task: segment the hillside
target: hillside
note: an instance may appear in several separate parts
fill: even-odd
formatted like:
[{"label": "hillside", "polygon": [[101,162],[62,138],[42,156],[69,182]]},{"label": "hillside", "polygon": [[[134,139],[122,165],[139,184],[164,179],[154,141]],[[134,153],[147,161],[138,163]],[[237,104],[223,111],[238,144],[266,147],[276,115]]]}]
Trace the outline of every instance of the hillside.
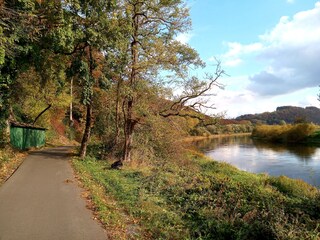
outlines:
[{"label": "hillside", "polygon": [[304,108],[300,107],[290,106],[281,106],[276,109],[276,111],[272,112],[266,112],[259,114],[250,114],[242,115],[236,118],[236,120],[248,120],[254,123],[277,124],[282,123],[280,122],[285,121],[286,123],[303,122],[312,122],[318,124],[320,124],[320,109],[312,106]]}]

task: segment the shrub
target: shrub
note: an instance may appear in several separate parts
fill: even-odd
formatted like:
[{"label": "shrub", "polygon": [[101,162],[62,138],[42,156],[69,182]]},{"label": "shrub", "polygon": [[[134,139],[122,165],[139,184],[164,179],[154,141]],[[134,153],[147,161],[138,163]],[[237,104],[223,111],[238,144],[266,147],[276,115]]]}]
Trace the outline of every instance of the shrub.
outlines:
[{"label": "shrub", "polygon": [[192,129],[190,133],[193,136],[209,136],[210,134],[210,132],[204,127],[197,127],[193,129]]},{"label": "shrub", "polygon": [[300,124],[293,125],[293,126],[287,133],[287,140],[291,142],[298,142],[305,139],[307,137],[311,135],[316,130],[316,126],[314,124],[302,123]]},{"label": "shrub", "polygon": [[219,134],[219,128],[217,126],[213,125],[209,125],[208,127],[207,125],[207,130],[212,134]]},{"label": "shrub", "polygon": [[305,123],[300,123],[302,124],[288,125],[262,125],[256,126],[253,130],[252,135],[253,137],[269,141],[278,142],[299,142],[304,140],[309,136],[313,134],[317,127],[313,124]]}]

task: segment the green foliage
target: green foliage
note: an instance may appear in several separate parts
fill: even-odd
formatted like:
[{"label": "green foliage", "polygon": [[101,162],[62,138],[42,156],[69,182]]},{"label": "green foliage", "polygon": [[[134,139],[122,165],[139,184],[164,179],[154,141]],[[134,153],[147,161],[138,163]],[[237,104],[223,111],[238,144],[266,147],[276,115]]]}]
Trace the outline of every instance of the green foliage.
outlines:
[{"label": "green foliage", "polygon": [[282,119],[279,123],[279,125],[286,125],[286,122],[283,120]]},{"label": "green foliage", "polygon": [[85,105],[90,104],[93,94],[93,86],[95,81],[94,80],[90,73],[89,65],[88,65],[87,61],[83,60],[80,58],[76,58],[72,63],[71,67],[69,68],[68,73],[69,77],[77,77],[79,84],[82,88],[81,95],[81,102]]},{"label": "green foliage", "polygon": [[310,197],[314,197],[317,193],[316,189],[312,187],[308,184],[305,182],[301,180],[296,180],[289,178],[285,176],[282,176],[278,177],[270,177],[270,181],[269,181],[271,185],[276,187],[279,191],[291,197],[298,197],[298,198],[303,196]]},{"label": "green foliage", "polygon": [[0,77],[0,147],[4,147],[7,143],[9,139],[8,138],[7,133],[7,129],[8,125],[7,124],[7,120],[9,116],[9,102],[10,90],[9,85],[4,79]]},{"label": "green foliage", "polygon": [[[144,239],[143,235],[150,236],[146,239],[266,239],[315,239],[319,238],[318,226],[320,222],[319,210],[320,202],[320,195],[319,190],[301,181],[289,179],[284,177],[270,177],[264,174],[258,175],[240,171],[230,165],[216,162],[205,159],[199,155],[194,155],[192,161],[187,160],[182,163],[174,162],[167,163],[161,167],[151,168],[153,167],[141,168],[128,167],[120,171],[106,169],[107,163],[90,159],[82,161],[75,160],[74,164],[78,172],[87,174],[85,179],[90,179],[92,184],[97,184],[105,190],[108,197],[114,199],[119,206],[135,219],[139,219],[139,225],[146,234],[141,234],[139,238]],[[98,210],[107,225],[110,220],[108,211]],[[104,205],[99,202],[99,209]]]},{"label": "green foliage", "polygon": [[7,41],[8,41],[3,35],[3,29],[0,25],[0,65],[4,64],[5,58],[5,53],[6,49],[5,46]]},{"label": "green foliage", "polygon": [[15,103],[12,105],[14,113],[17,119],[23,122],[28,123],[32,123],[39,113],[44,109],[50,104],[52,104],[52,109],[51,109],[39,118],[39,122],[36,123],[44,127],[51,128],[51,123],[50,121],[54,115],[57,115],[57,113],[60,109],[64,109],[68,106],[70,102],[70,98],[65,90],[60,84],[57,80],[56,76],[48,74],[44,82],[42,77],[34,68],[30,68],[30,69],[20,74],[15,83],[16,90],[12,92],[11,96]]}]

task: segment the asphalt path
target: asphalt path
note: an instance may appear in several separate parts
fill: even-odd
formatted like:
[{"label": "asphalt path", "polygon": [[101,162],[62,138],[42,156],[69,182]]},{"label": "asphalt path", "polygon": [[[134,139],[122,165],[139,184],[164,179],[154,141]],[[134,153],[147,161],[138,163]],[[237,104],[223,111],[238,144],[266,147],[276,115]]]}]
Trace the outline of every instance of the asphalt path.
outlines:
[{"label": "asphalt path", "polygon": [[70,148],[66,147],[59,147],[30,153],[15,173],[0,188],[0,240],[103,240],[107,239],[107,235],[105,231],[95,219],[94,221],[92,212],[86,208],[86,201],[81,196],[82,189],[78,185],[69,162]]}]

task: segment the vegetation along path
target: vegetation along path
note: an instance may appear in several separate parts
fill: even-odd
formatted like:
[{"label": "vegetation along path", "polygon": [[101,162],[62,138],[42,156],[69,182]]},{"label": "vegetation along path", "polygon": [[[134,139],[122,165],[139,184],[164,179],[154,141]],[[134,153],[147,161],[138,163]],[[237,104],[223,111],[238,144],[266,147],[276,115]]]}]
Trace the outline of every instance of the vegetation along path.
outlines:
[{"label": "vegetation along path", "polygon": [[72,169],[69,163],[68,153],[70,152],[70,148],[66,147],[60,147],[33,152],[28,156],[20,167],[13,175],[0,189],[0,240],[30,240],[45,240],[67,239],[78,240],[94,239],[97,240],[107,239],[105,230],[100,227],[98,223],[93,220],[93,215],[86,207],[85,200],[81,198],[81,190],[77,185]]}]

